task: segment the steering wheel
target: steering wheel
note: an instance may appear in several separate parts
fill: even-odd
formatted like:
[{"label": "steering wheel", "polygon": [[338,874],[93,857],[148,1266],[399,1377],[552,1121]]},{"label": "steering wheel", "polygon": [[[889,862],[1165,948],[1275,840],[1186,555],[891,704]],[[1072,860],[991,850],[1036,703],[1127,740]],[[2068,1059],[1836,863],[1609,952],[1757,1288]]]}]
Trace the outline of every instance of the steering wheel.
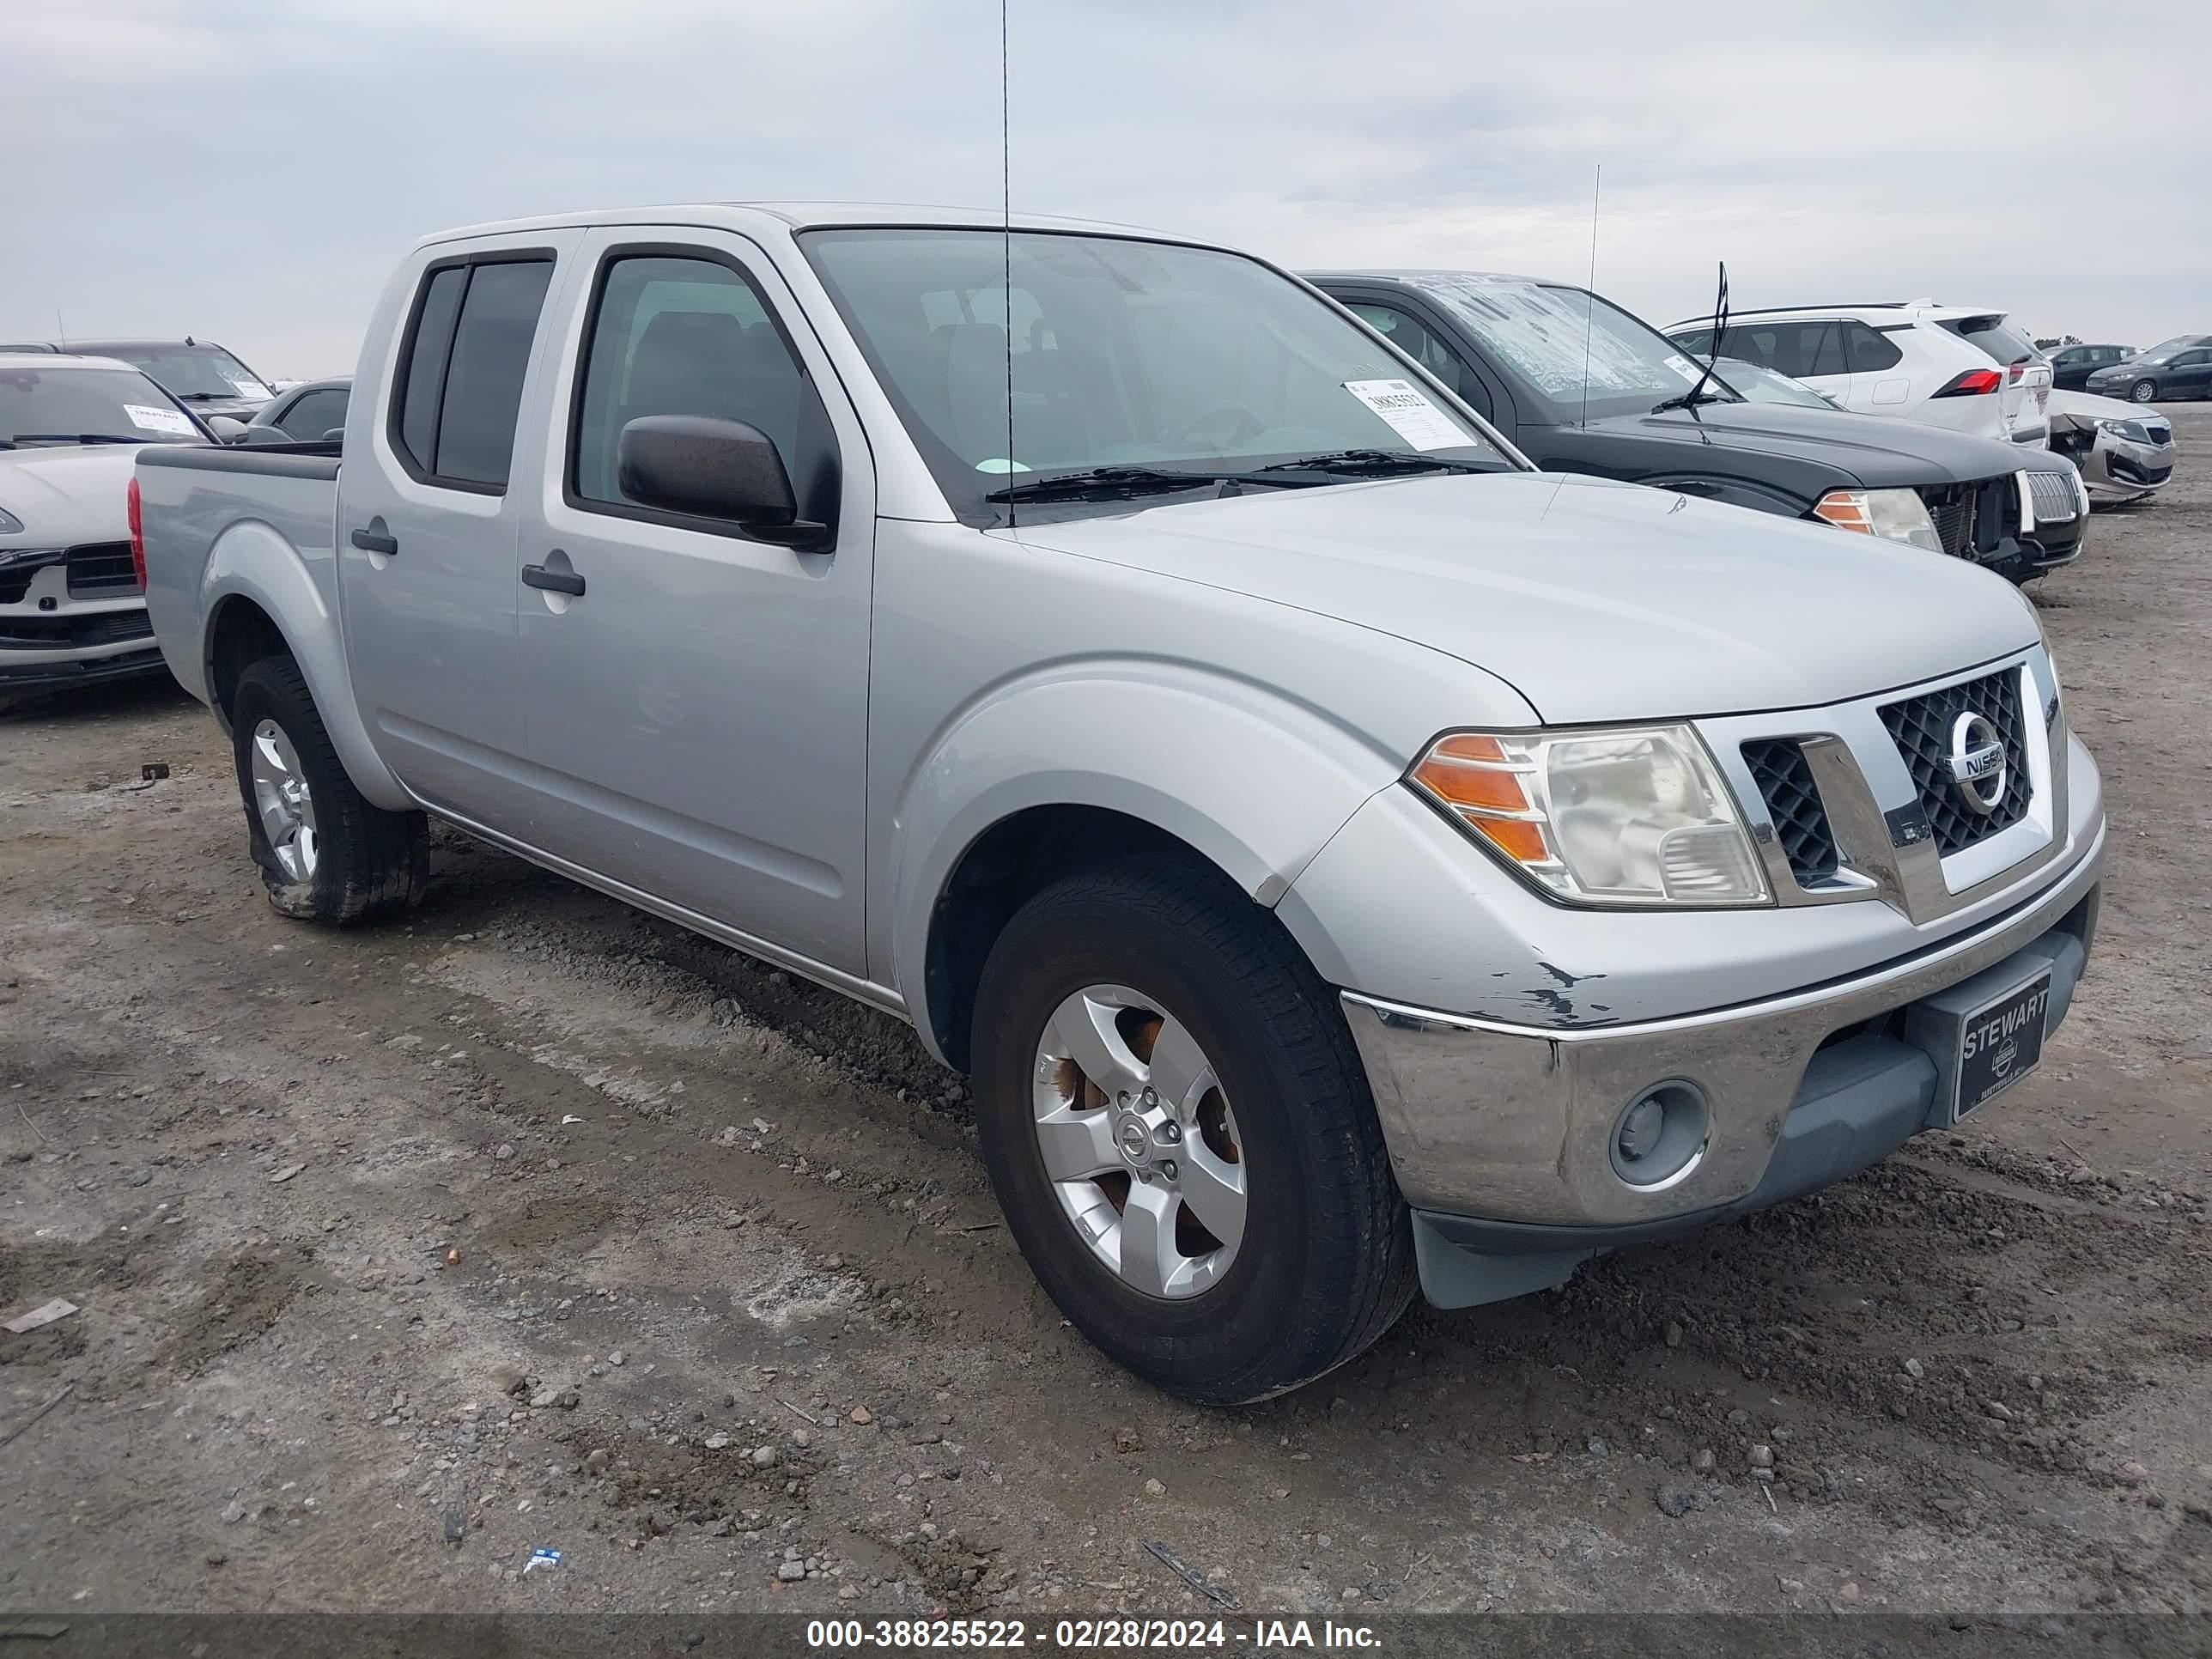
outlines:
[{"label": "steering wheel", "polygon": [[[1210,435],[1219,443],[1227,444],[1254,437],[1265,429],[1261,420],[1243,406],[1224,404],[1208,410],[1186,424],[1177,435],[1177,443],[1197,442]],[[1224,423],[1218,431],[1210,431],[1217,422]]]}]

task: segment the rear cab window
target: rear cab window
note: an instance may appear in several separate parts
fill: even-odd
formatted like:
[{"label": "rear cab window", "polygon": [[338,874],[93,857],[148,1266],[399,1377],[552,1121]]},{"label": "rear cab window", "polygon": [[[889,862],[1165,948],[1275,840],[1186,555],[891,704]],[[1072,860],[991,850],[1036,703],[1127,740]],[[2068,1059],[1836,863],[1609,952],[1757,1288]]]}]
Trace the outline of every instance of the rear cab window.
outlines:
[{"label": "rear cab window", "polygon": [[390,406],[389,440],[410,476],[419,483],[494,495],[505,491],[526,371],[554,266],[551,252],[501,251],[436,264],[424,274],[403,343],[397,381]]}]

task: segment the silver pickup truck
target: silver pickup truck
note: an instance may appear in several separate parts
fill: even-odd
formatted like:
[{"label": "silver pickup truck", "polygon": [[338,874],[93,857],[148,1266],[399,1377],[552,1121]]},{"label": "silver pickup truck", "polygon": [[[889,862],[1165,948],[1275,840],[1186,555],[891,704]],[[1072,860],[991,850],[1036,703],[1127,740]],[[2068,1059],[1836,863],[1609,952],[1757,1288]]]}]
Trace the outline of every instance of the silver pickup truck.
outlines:
[{"label": "silver pickup truck", "polygon": [[2069,729],[2034,612],[2003,580],[1936,554],[1632,485],[1537,472],[1437,381],[1309,285],[1237,252],[1101,225],[849,205],[661,209],[477,227],[427,239],[402,261],[368,329],[342,448],[148,450],[136,473],[149,606],[167,660],[230,732],[253,860],[281,912],[337,925],[398,913],[424,890],[426,815],[909,1021],[932,1053],[972,1078],[982,1152],[1013,1234],[1052,1297],[1100,1348],[1166,1389],[1200,1401],[1249,1401],[1304,1382],[1371,1344],[1413,1294],[1458,1307],[1557,1285],[1590,1256],[1817,1189],[1979,1108],[2033,1067],[2085,968],[2106,836],[2098,770]]}]

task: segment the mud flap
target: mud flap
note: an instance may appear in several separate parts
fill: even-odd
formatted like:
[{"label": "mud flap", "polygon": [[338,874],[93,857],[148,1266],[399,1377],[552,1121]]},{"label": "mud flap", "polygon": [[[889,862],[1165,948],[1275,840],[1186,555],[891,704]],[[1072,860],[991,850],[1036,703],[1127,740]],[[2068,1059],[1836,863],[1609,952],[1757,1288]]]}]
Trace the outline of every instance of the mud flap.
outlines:
[{"label": "mud flap", "polygon": [[1416,1262],[1424,1297],[1439,1310],[1462,1308],[1513,1298],[1565,1283],[1577,1267],[1600,1252],[1591,1248],[1504,1255],[1470,1250],[1448,1239],[1425,1216],[1417,1211],[1413,1217]]}]

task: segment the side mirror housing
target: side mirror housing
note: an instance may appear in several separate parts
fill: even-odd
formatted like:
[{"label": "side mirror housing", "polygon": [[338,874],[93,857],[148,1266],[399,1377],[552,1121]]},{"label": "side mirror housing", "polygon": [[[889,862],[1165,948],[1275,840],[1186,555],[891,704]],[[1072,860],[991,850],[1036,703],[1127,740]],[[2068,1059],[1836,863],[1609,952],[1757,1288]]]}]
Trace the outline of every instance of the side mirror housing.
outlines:
[{"label": "side mirror housing", "polygon": [[246,423],[227,416],[216,415],[208,417],[206,423],[219,442],[235,445],[243,440],[248,428]]},{"label": "side mirror housing", "polygon": [[758,539],[803,550],[820,550],[827,544],[827,526],[798,518],[796,497],[781,457],[770,438],[750,423],[716,417],[670,415],[639,417],[624,424],[617,445],[617,480],[623,495],[641,506],[687,516],[726,521]]}]

